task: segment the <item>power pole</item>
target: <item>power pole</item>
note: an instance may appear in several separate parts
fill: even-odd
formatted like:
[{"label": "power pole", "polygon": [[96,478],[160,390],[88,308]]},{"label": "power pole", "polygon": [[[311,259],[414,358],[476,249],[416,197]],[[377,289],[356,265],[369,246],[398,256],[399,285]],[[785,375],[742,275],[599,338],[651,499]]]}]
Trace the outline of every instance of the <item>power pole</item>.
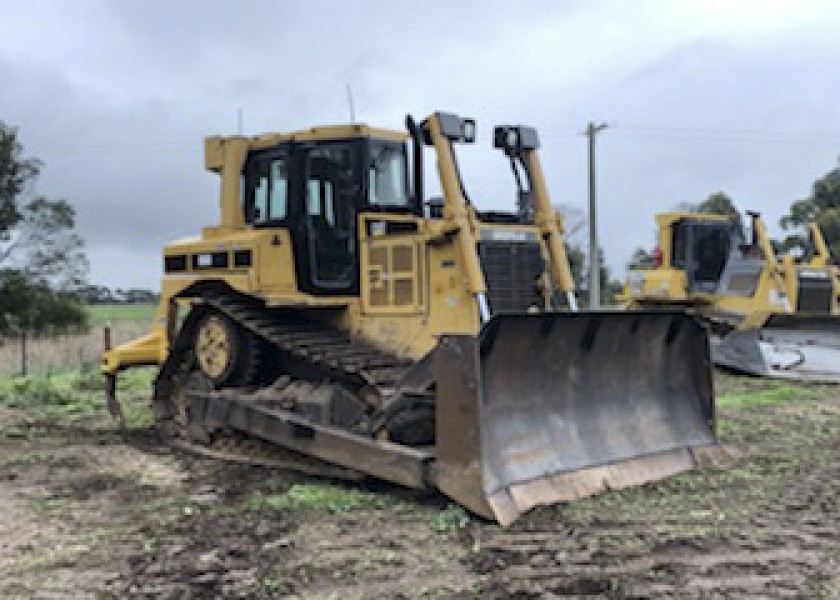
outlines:
[{"label": "power pole", "polygon": [[589,284],[589,308],[599,308],[601,304],[599,247],[598,240],[596,200],[595,148],[596,135],[608,127],[606,122],[598,124],[589,121],[585,133],[588,138],[589,172],[589,261],[590,265]]}]

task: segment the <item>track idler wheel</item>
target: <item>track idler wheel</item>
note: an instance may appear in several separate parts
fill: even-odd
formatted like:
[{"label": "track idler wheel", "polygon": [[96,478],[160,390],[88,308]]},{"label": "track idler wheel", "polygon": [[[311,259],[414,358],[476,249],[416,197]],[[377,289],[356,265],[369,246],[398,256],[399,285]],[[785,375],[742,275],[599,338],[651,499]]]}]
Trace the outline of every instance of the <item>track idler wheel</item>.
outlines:
[{"label": "track idler wheel", "polygon": [[190,422],[188,407],[188,392],[193,391],[209,391],[213,389],[213,385],[205,375],[198,371],[192,371],[186,373],[182,373],[172,380],[169,386],[169,393],[165,396],[155,397],[154,403],[156,427],[159,433],[165,438],[184,438],[191,437],[189,432]]},{"label": "track idler wheel", "polygon": [[386,428],[389,440],[398,443],[411,446],[422,446],[435,444],[435,415],[433,407],[422,406],[408,409],[397,414],[391,419]]},{"label": "track idler wheel", "polygon": [[195,335],[194,348],[196,363],[199,369],[212,383],[217,388],[249,385],[255,381],[259,373],[259,342],[254,335],[239,326],[225,315],[215,311],[206,313],[199,324]]}]

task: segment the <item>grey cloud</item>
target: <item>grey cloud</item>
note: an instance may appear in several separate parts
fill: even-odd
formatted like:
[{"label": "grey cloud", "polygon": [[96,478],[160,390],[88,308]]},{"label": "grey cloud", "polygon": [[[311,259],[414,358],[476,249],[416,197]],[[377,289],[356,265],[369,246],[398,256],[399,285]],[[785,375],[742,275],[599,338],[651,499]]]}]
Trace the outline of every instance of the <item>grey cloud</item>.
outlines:
[{"label": "grey cloud", "polygon": [[[840,146],[840,108],[827,87],[836,87],[825,78],[840,67],[840,61],[825,40],[809,44],[792,38],[758,48],[738,46],[718,39],[703,39],[681,46],[650,65],[588,97],[566,114],[581,121],[596,114],[614,122],[614,128],[605,132],[599,141],[599,177],[602,221],[600,229],[611,265],[618,270],[636,245],[652,246],[653,212],[674,209],[679,202],[697,201],[720,189],[732,195],[742,209],[751,208],[763,211],[772,227],[793,201],[807,193],[812,181],[834,165]],[[585,182],[580,175],[572,193],[581,200],[586,197]],[[827,129],[833,136],[819,134]]]},{"label": "grey cloud", "polygon": [[[790,201],[806,193],[811,181],[833,165],[840,144],[781,144],[708,139],[639,129],[638,124],[717,130],[838,130],[838,66],[830,23],[825,31],[788,32],[775,39],[740,44],[714,37],[688,39],[682,46],[625,57],[602,52],[604,61],[572,76],[568,67],[586,63],[586,51],[610,44],[609,27],[592,31],[593,47],[563,47],[563,27],[598,26],[590,13],[608,18],[621,3],[532,3],[516,8],[508,2],[457,3],[345,2],[154,2],[29,3],[2,7],[0,19],[33,29],[31,46],[0,42],[0,118],[19,126],[27,149],[46,163],[39,191],[72,199],[79,209],[81,231],[88,243],[94,280],[113,285],[156,285],[160,248],[170,239],[194,233],[217,220],[217,180],[202,170],[202,136],[234,132],[237,108],[244,109],[245,133],[285,130],[348,120],[345,84],[352,85],[358,118],[383,126],[400,128],[406,111],[421,114],[439,108],[466,112],[479,119],[479,147],[463,150],[463,164],[469,190],[482,207],[512,207],[514,189],[505,163],[490,147],[490,126],[496,122],[534,123],[542,132],[544,160],[555,202],[583,208],[586,200],[585,140],[579,133],[590,118],[616,122],[599,140],[601,230],[609,262],[618,272],[635,246],[652,244],[653,213],[722,188],[746,206],[759,206],[774,222]],[[559,50],[534,45],[536,39],[551,41],[555,28]]]}]

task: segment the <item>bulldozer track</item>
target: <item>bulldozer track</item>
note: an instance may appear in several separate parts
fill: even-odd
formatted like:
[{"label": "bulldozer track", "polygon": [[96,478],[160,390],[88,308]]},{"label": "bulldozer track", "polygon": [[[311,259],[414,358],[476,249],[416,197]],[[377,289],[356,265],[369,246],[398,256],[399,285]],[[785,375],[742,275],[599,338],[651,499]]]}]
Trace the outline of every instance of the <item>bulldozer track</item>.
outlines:
[{"label": "bulldozer track", "polygon": [[397,357],[326,323],[314,320],[292,310],[272,310],[248,299],[227,295],[204,297],[204,303],[223,313],[246,330],[268,342],[279,350],[320,370],[327,376],[344,381],[354,381],[361,385],[372,385],[382,393],[390,391],[414,363],[411,359]]},{"label": "bulldozer track", "polygon": [[[354,391],[364,390],[369,397],[373,391],[382,399],[392,394],[400,381],[414,364],[413,360],[395,356],[328,324],[287,309],[268,309],[255,301],[230,295],[206,295],[200,304],[222,314],[270,346],[261,351],[263,357],[270,355],[273,349],[305,365],[315,375],[307,379],[284,376],[286,389],[298,394],[304,393],[312,386],[307,384],[321,385],[326,381],[339,382]],[[288,469],[306,474],[346,480],[358,481],[366,476],[360,472],[335,466],[252,437],[216,431],[207,443],[191,440],[183,422],[176,427],[179,436],[170,440],[174,446],[192,453],[228,461],[272,468]],[[171,378],[186,375],[180,369],[190,352],[189,338],[193,335],[190,313],[183,324],[165,364],[161,368],[159,378]],[[271,382],[256,389],[242,390],[242,394],[255,397],[272,386]],[[229,389],[212,394],[219,397],[235,392]],[[160,420],[166,421],[174,416],[165,410]],[[170,393],[170,386],[163,386],[164,394]]]},{"label": "bulldozer track", "polygon": [[366,478],[364,474],[325,463],[312,458],[290,452],[271,444],[264,443],[253,439],[245,439],[232,436],[221,436],[212,441],[210,445],[202,445],[185,439],[173,440],[172,445],[179,449],[199,456],[233,463],[277,469],[289,470],[308,475],[348,481],[360,481]]}]

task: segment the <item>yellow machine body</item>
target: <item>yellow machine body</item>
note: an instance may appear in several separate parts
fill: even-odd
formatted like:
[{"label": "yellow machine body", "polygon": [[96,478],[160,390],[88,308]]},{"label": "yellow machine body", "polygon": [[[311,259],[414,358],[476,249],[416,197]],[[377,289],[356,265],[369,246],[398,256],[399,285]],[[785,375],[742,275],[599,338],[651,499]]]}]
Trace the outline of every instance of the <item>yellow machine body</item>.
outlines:
[{"label": "yellow machine body", "polygon": [[777,259],[764,223],[756,213],[751,213],[752,221],[749,241],[734,219],[722,215],[674,212],[657,214],[659,264],[654,268],[629,271],[620,299],[630,308],[677,307],[689,308],[707,317],[714,324],[713,355],[717,364],[758,375],[825,381],[840,381],[840,320],[832,316],[838,308],[837,268],[829,264],[828,248],[817,227],[810,226],[814,251],[807,262],[798,262],[790,255]]},{"label": "yellow machine body", "polygon": [[[183,239],[167,245],[163,252],[164,276],[161,285],[161,300],[153,333],[104,354],[103,370],[109,374],[131,366],[162,363],[167,354],[166,316],[170,302],[196,283],[218,282],[237,292],[260,298],[269,307],[340,308],[340,326],[400,355],[419,358],[428,353],[441,333],[478,334],[480,318],[474,295],[487,290],[474,248],[482,238],[519,237],[537,240],[559,289],[570,293],[574,288],[562,238],[562,222],[551,206],[541,171],[536,190],[536,216],[534,225],[482,224],[461,194],[452,162],[440,161],[441,179],[449,201],[442,220],[410,215],[384,215],[380,213],[359,213],[358,220],[361,293],[357,296],[328,296],[307,294],[298,288],[290,231],[280,228],[256,228],[243,222],[238,176],[249,153],[285,142],[369,138],[407,140],[407,134],[357,125],[317,128],[289,134],[272,134],[249,138],[208,138],[205,143],[205,167],[222,175],[221,226],[204,228],[200,237]],[[370,224],[396,223],[410,225],[413,232],[394,236],[371,232]],[[237,266],[236,253],[250,255],[248,266]],[[184,268],[171,268],[181,260]]]},{"label": "yellow machine body", "polygon": [[[517,214],[481,213],[468,197],[457,167],[454,144],[472,141],[474,122],[446,113],[435,113],[418,125],[408,119],[409,134],[357,124],[251,137],[208,138],[205,143],[205,168],[220,175],[220,224],[164,248],[160,307],[152,334],[105,352],[101,368],[112,383],[120,370],[141,365],[160,364],[155,394],[156,416],[202,432],[238,431],[320,459],[414,487],[434,486],[477,513],[508,523],[530,507],[657,479],[693,466],[695,450],[714,446],[714,414],[707,338],[700,324],[680,313],[637,314],[577,312],[561,220],[552,207],[539,158],[536,131],[520,126],[497,127],[494,142],[513,165],[521,206]],[[432,147],[443,196],[441,203],[422,203],[423,147]],[[414,192],[409,194],[408,147],[412,147]],[[219,395],[207,388],[239,390]],[[197,376],[207,383],[190,387]]]}]

